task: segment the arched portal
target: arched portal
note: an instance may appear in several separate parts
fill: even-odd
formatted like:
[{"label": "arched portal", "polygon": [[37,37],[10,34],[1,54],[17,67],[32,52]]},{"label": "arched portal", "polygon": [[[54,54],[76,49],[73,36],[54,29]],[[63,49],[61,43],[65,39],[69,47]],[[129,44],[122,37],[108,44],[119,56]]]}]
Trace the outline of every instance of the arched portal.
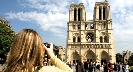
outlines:
[{"label": "arched portal", "polygon": [[81,57],[80,56],[76,50],[72,53],[73,59],[73,63],[78,62],[78,59],[79,61]]},{"label": "arched portal", "polygon": [[96,57],[95,53],[91,50],[87,50],[89,51],[86,51],[86,55],[87,61],[92,62],[96,61]]},{"label": "arched portal", "polygon": [[110,57],[108,53],[107,52],[103,50],[101,53],[101,65],[105,64],[103,63],[108,63],[109,61],[109,57]]}]

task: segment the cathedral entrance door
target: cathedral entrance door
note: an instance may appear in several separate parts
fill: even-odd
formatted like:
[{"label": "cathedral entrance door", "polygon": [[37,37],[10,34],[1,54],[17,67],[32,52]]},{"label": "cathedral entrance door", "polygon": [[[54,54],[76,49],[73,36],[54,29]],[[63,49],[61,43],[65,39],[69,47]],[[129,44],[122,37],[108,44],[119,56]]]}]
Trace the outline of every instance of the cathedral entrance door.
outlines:
[{"label": "cathedral entrance door", "polygon": [[73,59],[73,63],[78,63],[78,59],[79,61],[81,57],[80,56],[76,50],[72,53]]},{"label": "cathedral entrance door", "polygon": [[87,59],[87,62],[92,62],[94,60],[92,59]]},{"label": "cathedral entrance door", "polygon": [[91,62],[95,62],[96,58],[96,57],[95,53],[91,50],[87,50],[89,51],[86,51],[86,55],[87,61]]},{"label": "cathedral entrance door", "polygon": [[73,60],[74,65],[76,62],[77,64],[79,60]]},{"label": "cathedral entrance door", "polygon": [[101,61],[101,65],[104,65],[102,64],[106,63],[106,59],[102,59]]},{"label": "cathedral entrance door", "polygon": [[106,51],[102,51],[101,56],[101,65],[103,65],[105,63],[109,62],[109,55]]}]

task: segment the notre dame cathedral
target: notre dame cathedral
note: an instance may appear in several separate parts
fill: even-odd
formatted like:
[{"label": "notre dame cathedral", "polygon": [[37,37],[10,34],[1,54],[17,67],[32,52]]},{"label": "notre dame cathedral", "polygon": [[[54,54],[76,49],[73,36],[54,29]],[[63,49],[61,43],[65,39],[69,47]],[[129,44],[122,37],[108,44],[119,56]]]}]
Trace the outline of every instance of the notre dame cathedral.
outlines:
[{"label": "notre dame cathedral", "polygon": [[93,20],[86,20],[86,13],[85,8],[83,4],[83,3],[76,4],[72,4],[70,5],[69,14],[69,21],[67,23],[68,28],[67,31],[67,37],[66,57],[66,61],[69,62],[75,62],[79,60],[83,61],[81,62],[88,61],[92,61],[92,62],[96,61],[101,63],[102,64],[104,62],[109,62],[113,63],[116,62],[115,53],[115,46],[113,34],[112,23],[111,15],[110,10],[110,6],[107,0],[103,1],[105,2],[96,2],[94,7]]}]

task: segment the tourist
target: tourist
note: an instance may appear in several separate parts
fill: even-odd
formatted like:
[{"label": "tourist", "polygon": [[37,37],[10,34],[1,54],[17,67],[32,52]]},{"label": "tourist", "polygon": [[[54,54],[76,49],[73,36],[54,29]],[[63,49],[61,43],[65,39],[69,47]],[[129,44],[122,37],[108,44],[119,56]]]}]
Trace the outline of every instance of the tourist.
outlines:
[{"label": "tourist", "polygon": [[120,63],[120,71],[118,72],[124,72],[124,68],[123,63]]},{"label": "tourist", "polygon": [[113,68],[111,62],[110,64],[109,62],[108,67],[109,72],[113,72]]},{"label": "tourist", "polygon": [[88,64],[90,64],[88,62],[84,62],[84,70],[85,72],[89,72]]},{"label": "tourist", "polygon": [[120,71],[120,66],[117,62],[115,66],[115,71],[118,72]]},{"label": "tourist", "polygon": [[125,64],[124,68],[125,72],[129,72],[130,68],[128,64],[129,63],[125,63]]},{"label": "tourist", "polygon": [[[96,66],[97,70],[100,71],[100,63],[98,62],[97,61]],[[103,64],[102,67],[103,69]]]},{"label": "tourist", "polygon": [[76,72],[84,72],[83,65],[84,64],[80,61],[82,60],[79,60],[76,66]]},{"label": "tourist", "polygon": [[91,70],[95,72],[96,70],[96,63],[94,61],[92,65],[93,66],[93,70]]},{"label": "tourist", "polygon": [[93,71],[93,67],[92,62],[89,62],[88,68],[89,66],[89,72],[92,72]]},{"label": "tourist", "polygon": [[104,71],[104,72],[108,72],[108,67],[107,63],[104,63],[103,67]]},{"label": "tourist", "polygon": [[[50,46],[50,48],[47,48],[44,44],[37,32],[32,29],[24,29],[22,30],[18,33],[11,46],[10,49],[9,53],[8,58],[7,64],[4,70],[2,71],[5,72],[73,72],[73,70],[67,65],[55,56],[53,52],[53,45],[52,43],[48,43]],[[45,49],[47,53],[50,58],[51,63],[55,64],[53,65],[55,66],[43,66],[43,60]]]},{"label": "tourist", "polygon": [[77,66],[78,64],[78,71],[76,72],[84,72],[83,69],[84,71],[83,66],[83,62],[82,64],[81,60],[79,60]]}]

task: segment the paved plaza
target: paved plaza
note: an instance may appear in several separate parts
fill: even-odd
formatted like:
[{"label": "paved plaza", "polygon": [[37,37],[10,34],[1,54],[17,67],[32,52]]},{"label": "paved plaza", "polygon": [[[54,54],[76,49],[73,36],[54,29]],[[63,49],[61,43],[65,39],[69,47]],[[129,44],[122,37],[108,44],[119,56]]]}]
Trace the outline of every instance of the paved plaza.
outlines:
[{"label": "paved plaza", "polygon": [[0,71],[2,71],[2,65],[0,63]]},{"label": "paved plaza", "polygon": [[[72,66],[73,72],[76,72],[75,66]],[[100,71],[95,71],[96,72],[103,72],[102,68],[100,68]],[[2,71],[2,65],[0,63],[0,71]],[[93,71],[93,72],[94,72],[94,71]]]}]

